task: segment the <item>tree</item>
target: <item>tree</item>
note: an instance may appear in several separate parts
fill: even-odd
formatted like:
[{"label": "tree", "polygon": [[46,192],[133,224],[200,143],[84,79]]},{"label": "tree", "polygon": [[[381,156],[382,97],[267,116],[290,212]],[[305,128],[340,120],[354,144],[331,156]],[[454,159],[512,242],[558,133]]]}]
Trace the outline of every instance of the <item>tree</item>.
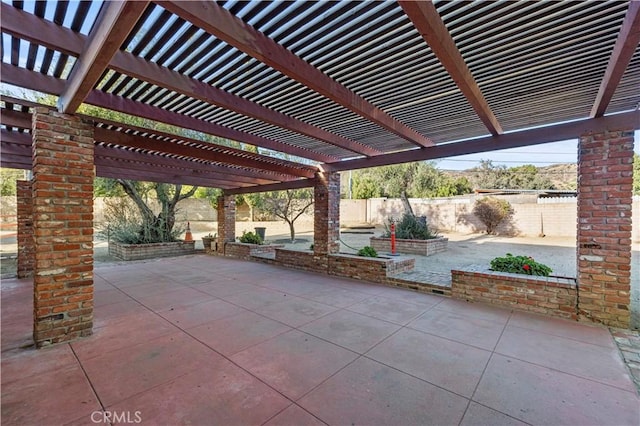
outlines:
[{"label": "tree", "polygon": [[259,207],[283,220],[289,225],[291,241],[295,243],[295,231],[294,224],[296,220],[310,209],[313,204],[313,191],[309,189],[299,189],[297,190],[291,190],[271,192],[266,193],[261,197],[253,197],[254,206]]},{"label": "tree", "polygon": [[497,166],[493,164],[491,160],[481,160],[480,166],[471,169],[473,183],[476,188],[491,189],[522,189],[526,190],[543,189],[555,189],[551,180],[539,174],[538,168],[532,165],[526,165],[509,168],[503,165]]},{"label": "tree", "polygon": [[475,202],[473,210],[473,214],[486,226],[486,234],[494,234],[497,227],[501,223],[512,216],[514,212],[509,202],[505,200],[498,199],[493,197],[484,197],[484,198]]},{"label": "tree", "polygon": [[353,179],[353,198],[392,197],[406,199],[410,197],[416,198],[447,197],[471,192],[471,185],[465,177],[455,178],[437,169],[433,163],[425,162],[415,162],[397,165],[378,167],[354,172]]},{"label": "tree", "polygon": [[15,196],[17,191],[16,186],[16,180],[24,179],[24,171],[22,170],[6,168],[0,168],[0,196]]},{"label": "tree", "polygon": [[[176,207],[179,201],[191,197],[196,191],[198,187],[192,187],[183,194],[181,184],[172,185],[163,183],[146,183],[120,179],[115,180],[135,204],[140,214],[142,221],[140,225],[140,236],[141,242],[145,243],[164,242],[173,241],[175,238],[173,231],[175,223]],[[160,205],[160,212],[156,215],[145,201],[146,195],[151,189],[155,192],[156,198]]]}]

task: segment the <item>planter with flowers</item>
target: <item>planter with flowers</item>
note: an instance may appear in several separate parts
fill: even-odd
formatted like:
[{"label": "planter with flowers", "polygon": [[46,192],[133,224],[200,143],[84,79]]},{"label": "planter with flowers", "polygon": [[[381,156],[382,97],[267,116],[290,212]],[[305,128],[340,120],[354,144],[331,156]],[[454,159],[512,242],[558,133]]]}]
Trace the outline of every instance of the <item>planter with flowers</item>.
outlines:
[{"label": "planter with flowers", "polygon": [[532,257],[524,255],[515,256],[510,253],[503,257],[498,257],[492,260],[489,268],[485,265],[478,265],[452,270],[452,297],[472,301],[476,301],[521,310],[570,319],[577,319],[577,288],[575,279],[550,275],[552,270],[546,265],[535,261]]}]

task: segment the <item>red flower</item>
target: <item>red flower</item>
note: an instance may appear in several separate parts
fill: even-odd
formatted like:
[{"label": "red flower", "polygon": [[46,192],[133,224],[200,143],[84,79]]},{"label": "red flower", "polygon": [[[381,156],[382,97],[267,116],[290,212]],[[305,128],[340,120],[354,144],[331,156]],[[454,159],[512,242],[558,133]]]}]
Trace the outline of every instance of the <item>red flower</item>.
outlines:
[{"label": "red flower", "polygon": [[528,264],[524,264],[523,267],[523,268],[525,271],[529,271],[531,269],[529,265]]}]

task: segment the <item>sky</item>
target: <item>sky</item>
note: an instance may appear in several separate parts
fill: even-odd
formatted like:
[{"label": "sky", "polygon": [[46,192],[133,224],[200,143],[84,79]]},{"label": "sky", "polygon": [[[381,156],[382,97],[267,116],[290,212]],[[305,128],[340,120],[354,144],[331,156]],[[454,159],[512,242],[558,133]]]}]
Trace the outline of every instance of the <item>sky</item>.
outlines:
[{"label": "sky", "polygon": [[[504,165],[508,167],[513,167],[527,164],[531,164],[541,167],[561,163],[577,163],[577,148],[578,140],[574,139],[551,143],[475,154],[445,158],[436,161],[437,167],[444,170],[465,170],[479,165],[480,160],[492,160],[494,165]],[[635,140],[634,151],[640,155],[640,130],[635,131]]]}]

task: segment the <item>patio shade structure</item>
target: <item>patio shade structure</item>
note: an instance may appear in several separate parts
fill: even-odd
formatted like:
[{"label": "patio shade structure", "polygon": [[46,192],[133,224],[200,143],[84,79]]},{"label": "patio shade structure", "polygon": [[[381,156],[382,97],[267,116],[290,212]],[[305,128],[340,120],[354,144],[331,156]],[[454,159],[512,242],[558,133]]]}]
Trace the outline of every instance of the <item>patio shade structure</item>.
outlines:
[{"label": "patio shade structure", "polygon": [[[241,1],[68,2],[48,1],[34,2],[1,2],[2,64],[1,166],[33,170],[40,163],[33,142],[46,112],[35,100],[24,95],[20,88],[56,96],[58,117],[75,117],[92,140],[92,163],[98,176],[181,183],[222,188],[226,197],[243,193],[317,186],[335,172],[531,145],[613,131],[630,131],[640,128],[640,2],[425,2],[317,2],[313,1],[279,2]],[[191,137],[77,113],[82,103],[191,131]],[[229,148],[218,137],[256,149]]]},{"label": "patio shade structure", "polygon": [[[2,3],[2,83],[59,96],[59,110],[74,114],[81,102],[258,147],[263,156],[251,155],[116,123],[95,121],[100,131],[95,141],[102,147],[96,161],[98,176],[113,176],[99,159],[108,158],[130,178],[154,180],[154,173],[173,164],[170,180],[224,188],[230,193],[294,187],[312,186],[313,170],[336,171],[486,151],[578,137],[583,131],[623,126],[638,128],[640,95],[639,6],[633,2],[511,2],[507,3],[419,2],[92,2],[74,3],[48,1],[31,4],[22,2]],[[27,136],[8,135],[30,130],[29,107],[35,106],[12,95],[3,97],[3,166],[30,168],[30,151],[21,147]],[[274,157],[290,156],[298,166]]]}]

